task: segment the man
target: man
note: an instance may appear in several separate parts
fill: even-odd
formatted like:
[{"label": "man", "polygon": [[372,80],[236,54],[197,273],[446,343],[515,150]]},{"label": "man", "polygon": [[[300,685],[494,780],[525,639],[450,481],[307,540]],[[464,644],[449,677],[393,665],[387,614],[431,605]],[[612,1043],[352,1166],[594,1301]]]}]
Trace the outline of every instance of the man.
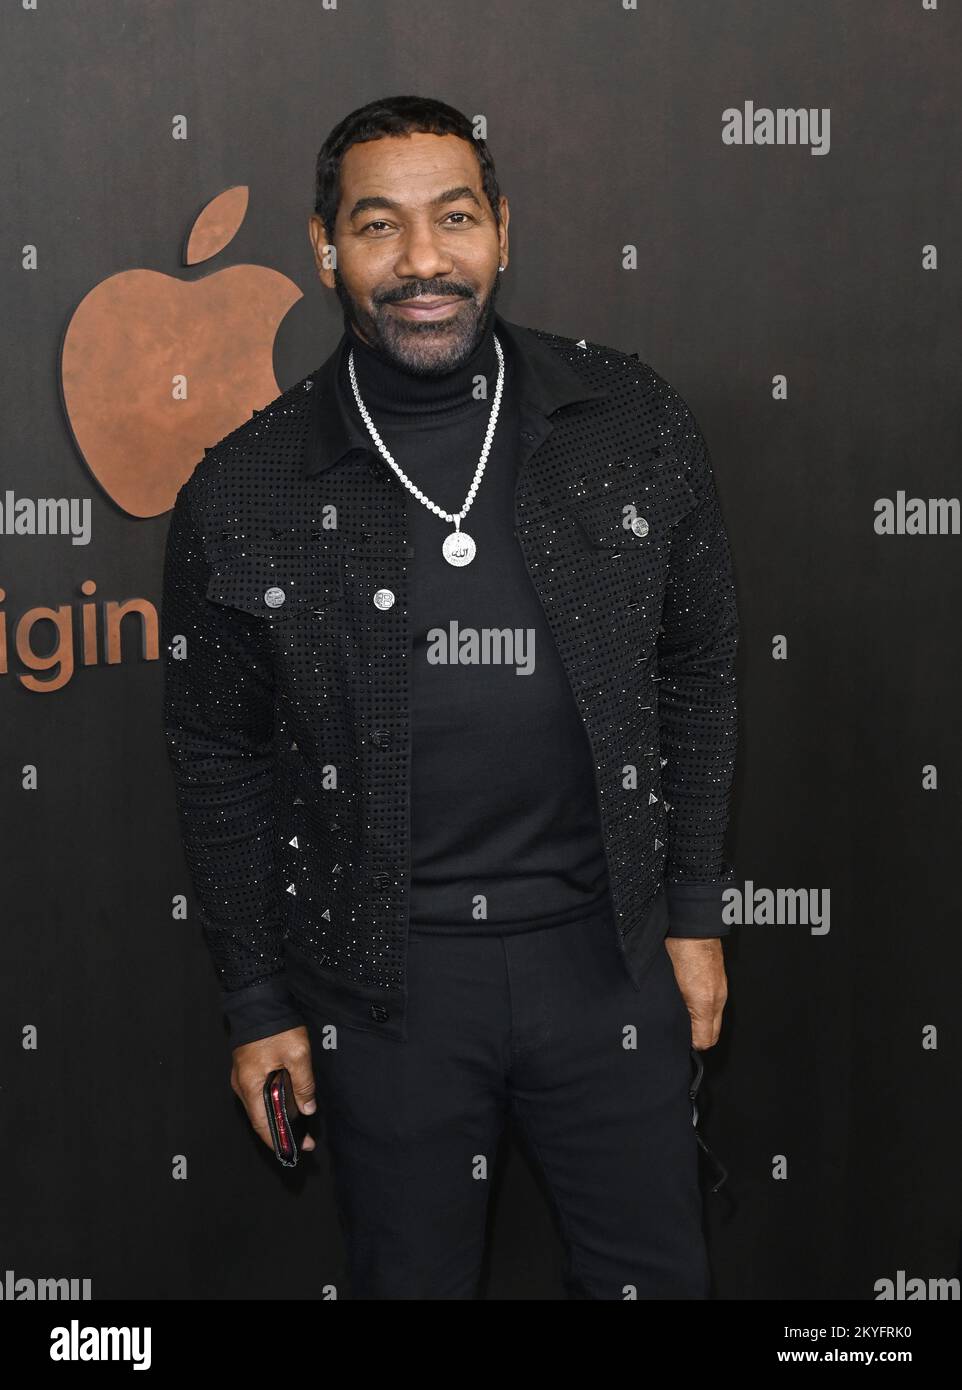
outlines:
[{"label": "man", "polygon": [[170,526],[165,574],[166,727],[185,848],[205,937],[219,971],[233,1046],[232,1086],[266,1144],[261,1087],[269,1069],[288,1066],[302,1112],[320,1110],[346,1242],[351,1296],[362,1298],[468,1298],[476,1296],[490,1169],[508,1112],[546,1176],[566,1250],[565,1287],[570,1298],[706,1298],[709,1288],[690,1101],[691,1051],[715,1045],[726,998],[721,891],[733,878],[723,852],[736,741],[736,609],[729,553],[706,446],[688,408],[662,378],[632,355],[508,323],[494,308],[508,260],[508,212],[487,147],[460,113],[437,101],[401,96],[350,113],[321,148],[310,235],[321,280],[343,305],[344,334],[328,362],[210,450],[178,495]]}]

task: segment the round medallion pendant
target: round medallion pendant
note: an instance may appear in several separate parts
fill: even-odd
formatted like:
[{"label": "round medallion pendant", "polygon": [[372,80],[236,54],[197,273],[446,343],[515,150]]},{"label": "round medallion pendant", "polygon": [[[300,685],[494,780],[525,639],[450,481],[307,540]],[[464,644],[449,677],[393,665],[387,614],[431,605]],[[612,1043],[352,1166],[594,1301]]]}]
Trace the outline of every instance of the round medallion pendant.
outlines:
[{"label": "round medallion pendant", "polygon": [[445,538],[442,549],[444,557],[449,564],[456,566],[464,566],[472,561],[476,552],[476,546],[472,537],[463,531],[457,531],[450,534]]}]

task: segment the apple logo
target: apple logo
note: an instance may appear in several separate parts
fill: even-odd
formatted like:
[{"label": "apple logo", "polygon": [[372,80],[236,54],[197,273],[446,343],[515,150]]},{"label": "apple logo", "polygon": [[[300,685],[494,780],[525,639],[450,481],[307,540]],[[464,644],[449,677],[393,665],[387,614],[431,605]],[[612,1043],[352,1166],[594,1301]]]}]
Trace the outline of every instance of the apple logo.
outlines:
[{"label": "apple logo", "polygon": [[[80,454],[104,490],[128,515],[145,518],[166,513],[203,453],[281,393],[273,372],[273,344],[281,321],[303,294],[290,279],[269,267],[241,263],[189,282],[147,269],[123,270],[99,283],[80,301],[69,322],[61,346],[61,388],[66,416]],[[196,219],[185,246],[183,264],[195,265],[219,253],[235,235],[249,206],[247,186],[233,186],[210,201]]]}]

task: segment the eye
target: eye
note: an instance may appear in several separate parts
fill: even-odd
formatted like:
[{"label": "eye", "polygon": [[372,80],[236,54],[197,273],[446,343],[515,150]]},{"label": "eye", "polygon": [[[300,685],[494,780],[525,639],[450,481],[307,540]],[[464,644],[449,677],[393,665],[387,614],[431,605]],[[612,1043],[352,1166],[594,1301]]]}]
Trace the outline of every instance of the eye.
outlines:
[{"label": "eye", "polygon": [[[470,217],[470,215],[464,212],[452,212],[448,217],[455,217],[464,218],[468,221],[473,221],[474,219]],[[455,225],[464,225],[462,222]]]},{"label": "eye", "polygon": [[376,220],[364,225],[361,231],[367,231],[373,227],[384,226],[388,226],[388,222],[381,220]]}]

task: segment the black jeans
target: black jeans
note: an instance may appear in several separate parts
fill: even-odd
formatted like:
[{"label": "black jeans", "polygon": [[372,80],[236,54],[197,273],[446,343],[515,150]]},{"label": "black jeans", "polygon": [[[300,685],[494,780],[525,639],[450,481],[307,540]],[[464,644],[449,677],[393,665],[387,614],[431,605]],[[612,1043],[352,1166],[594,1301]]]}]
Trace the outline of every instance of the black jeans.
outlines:
[{"label": "black jeans", "polygon": [[327,1021],[302,1002],[311,1038],[318,1103],[347,1248],[349,1297],[375,1299],[469,1299],[477,1296],[490,1177],[506,1111],[510,1110],[549,1187],[566,1254],[564,1278],[568,1298],[707,1299],[709,1274],[690,1100],[690,1021],[666,948],[661,947],[635,990],[620,958],[609,911],[573,924],[508,935],[446,936],[411,932],[408,952],[409,1034],[404,1042],[347,1026],[321,1036]]}]

